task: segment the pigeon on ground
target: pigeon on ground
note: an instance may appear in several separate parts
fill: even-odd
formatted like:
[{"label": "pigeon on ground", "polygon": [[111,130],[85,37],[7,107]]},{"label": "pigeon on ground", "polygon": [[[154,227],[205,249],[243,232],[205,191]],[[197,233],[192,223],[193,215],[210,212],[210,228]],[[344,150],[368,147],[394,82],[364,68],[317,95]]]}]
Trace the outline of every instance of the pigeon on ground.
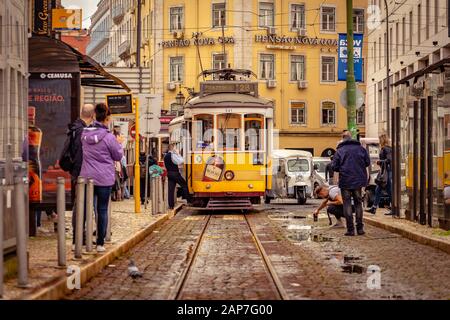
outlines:
[{"label": "pigeon on ground", "polygon": [[128,267],[128,274],[131,278],[135,279],[140,278],[142,277],[142,273],[139,270],[135,264],[133,260],[130,260]]}]

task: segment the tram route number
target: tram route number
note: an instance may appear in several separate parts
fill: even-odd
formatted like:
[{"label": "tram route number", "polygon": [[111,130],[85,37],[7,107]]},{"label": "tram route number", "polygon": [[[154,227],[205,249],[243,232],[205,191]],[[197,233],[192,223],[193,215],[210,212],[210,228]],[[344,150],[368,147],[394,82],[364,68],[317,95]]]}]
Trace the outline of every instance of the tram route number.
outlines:
[{"label": "tram route number", "polygon": [[272,305],[246,304],[232,304],[228,305],[222,304],[220,308],[208,306],[190,306],[186,304],[183,306],[179,306],[177,312],[178,315],[195,315],[202,316],[205,318],[216,315],[226,316],[241,315],[271,315],[273,311]]}]

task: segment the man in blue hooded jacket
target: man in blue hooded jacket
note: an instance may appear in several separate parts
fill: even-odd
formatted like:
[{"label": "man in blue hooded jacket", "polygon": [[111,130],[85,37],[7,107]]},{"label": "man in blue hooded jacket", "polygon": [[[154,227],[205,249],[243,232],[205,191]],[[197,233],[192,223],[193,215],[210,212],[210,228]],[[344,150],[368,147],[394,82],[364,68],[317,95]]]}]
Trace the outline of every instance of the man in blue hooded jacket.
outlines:
[{"label": "man in blue hooded jacket", "polygon": [[364,235],[362,196],[362,188],[367,186],[368,179],[367,168],[370,164],[370,159],[367,150],[362,147],[359,141],[353,140],[349,131],[344,131],[343,136],[343,141],[338,145],[337,150],[334,156],[332,166],[334,171],[339,173],[339,186],[342,192],[344,215],[346,219],[347,229],[346,236],[354,236],[355,234],[353,217],[352,212],[352,197],[354,203],[356,218],[357,235]]}]

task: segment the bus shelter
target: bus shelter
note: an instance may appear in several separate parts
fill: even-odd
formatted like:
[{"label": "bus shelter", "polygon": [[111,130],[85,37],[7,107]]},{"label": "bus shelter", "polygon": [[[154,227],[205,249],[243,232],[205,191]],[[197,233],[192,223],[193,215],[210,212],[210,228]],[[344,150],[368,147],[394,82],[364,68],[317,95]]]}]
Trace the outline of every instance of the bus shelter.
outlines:
[{"label": "bus shelter", "polygon": [[394,140],[394,158],[398,159],[397,167],[400,173],[395,181],[400,182],[399,187],[394,187],[394,191],[397,195],[399,209],[405,213],[407,219],[432,226],[438,226],[445,229],[450,229],[450,57],[424,68],[401,79],[394,84],[394,105],[397,109],[394,127],[395,131]]}]

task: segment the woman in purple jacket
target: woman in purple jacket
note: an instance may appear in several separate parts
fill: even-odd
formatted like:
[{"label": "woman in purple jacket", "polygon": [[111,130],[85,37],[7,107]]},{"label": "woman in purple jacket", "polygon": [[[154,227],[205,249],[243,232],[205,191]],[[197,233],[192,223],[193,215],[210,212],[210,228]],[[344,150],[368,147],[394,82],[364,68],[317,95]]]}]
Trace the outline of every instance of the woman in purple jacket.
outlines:
[{"label": "woman in purple jacket", "polygon": [[115,182],[115,161],[120,161],[123,155],[123,150],[122,146],[113,134],[109,132],[108,128],[111,112],[105,104],[96,104],[95,113],[96,120],[92,126],[84,129],[82,136],[83,161],[80,176],[87,178],[92,178],[94,181],[94,203],[96,203],[97,220],[97,252],[105,252],[104,243],[108,221],[108,208],[112,187]]}]

